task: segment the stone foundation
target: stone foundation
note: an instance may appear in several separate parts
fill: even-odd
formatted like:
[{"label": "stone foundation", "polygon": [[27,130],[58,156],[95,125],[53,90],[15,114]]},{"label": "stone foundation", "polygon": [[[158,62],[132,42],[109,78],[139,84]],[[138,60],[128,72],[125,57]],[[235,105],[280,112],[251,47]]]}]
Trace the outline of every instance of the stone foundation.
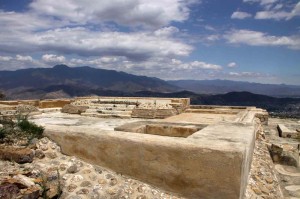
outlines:
[{"label": "stone foundation", "polygon": [[[80,122],[75,125],[45,125],[45,135],[60,145],[63,153],[80,158],[88,162],[111,169],[117,172],[145,182],[165,190],[190,199],[203,199],[218,198],[231,199],[235,198],[242,199],[245,193],[253,152],[256,135],[263,122],[267,121],[267,115],[264,110],[253,107],[223,107],[211,106],[206,108],[202,106],[189,108],[189,99],[137,98],[109,98],[92,97],[88,98],[79,98],[72,100],[39,101],[38,106],[53,110],[65,104],[71,103],[77,106],[81,105],[89,107],[82,115],[100,117],[119,116],[134,117],[135,111],[140,111],[140,117],[147,118],[169,118],[162,120],[154,120],[130,123],[118,127],[113,130],[103,130],[97,126],[90,125],[80,126]],[[117,124],[123,124],[120,119]],[[96,99],[100,103],[94,102]]]},{"label": "stone foundation", "polygon": [[240,115],[239,122],[219,122],[206,126],[198,123],[199,126],[186,123],[181,124],[177,122],[173,123],[155,122],[143,122],[128,124],[115,128],[115,131],[107,131],[90,128],[72,127],[65,128],[52,126],[46,127],[46,135],[61,146],[63,153],[77,156],[91,163],[106,167],[123,174],[143,181],[168,191],[176,193],[184,197],[195,199],[225,198],[223,199],[243,198],[248,180],[248,176],[251,164],[256,132],[258,130],[255,118],[256,113],[261,111],[253,108]]}]

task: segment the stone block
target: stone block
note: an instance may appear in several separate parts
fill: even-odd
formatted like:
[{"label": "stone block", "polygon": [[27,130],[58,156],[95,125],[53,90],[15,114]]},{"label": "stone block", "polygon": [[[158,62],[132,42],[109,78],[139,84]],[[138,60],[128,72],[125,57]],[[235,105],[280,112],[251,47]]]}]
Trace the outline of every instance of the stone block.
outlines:
[{"label": "stone block", "polygon": [[86,110],[89,108],[86,106],[77,106],[69,104],[66,104],[61,110],[62,113],[76,114],[80,114],[86,112]]},{"label": "stone block", "polygon": [[5,160],[18,162],[16,163],[29,163],[33,161],[34,155],[33,151],[31,149],[27,148],[6,147],[5,147],[1,147],[0,150],[0,159]]},{"label": "stone block", "polygon": [[300,133],[296,131],[293,131],[289,129],[284,125],[282,124],[278,124],[277,127],[279,134],[280,137],[287,138],[300,138]]},{"label": "stone block", "polygon": [[61,108],[67,104],[70,104],[72,100],[66,99],[59,100],[59,99],[57,100],[43,100],[39,102],[39,108],[55,108],[59,107]]},{"label": "stone block", "polygon": [[269,150],[270,150],[270,154],[274,163],[291,166],[298,167],[300,166],[299,163],[299,152],[298,147],[299,146],[295,147],[289,144],[272,144]]}]

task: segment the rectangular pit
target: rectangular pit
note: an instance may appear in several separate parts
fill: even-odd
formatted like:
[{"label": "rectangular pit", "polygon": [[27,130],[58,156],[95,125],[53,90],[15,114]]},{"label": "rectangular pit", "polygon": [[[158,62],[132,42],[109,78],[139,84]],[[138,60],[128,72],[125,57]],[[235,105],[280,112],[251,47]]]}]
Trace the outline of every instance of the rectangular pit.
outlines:
[{"label": "rectangular pit", "polygon": [[200,130],[207,126],[208,125],[196,124],[190,124],[172,123],[156,122],[146,121],[142,121],[138,122],[128,123],[115,128],[116,131],[123,131],[137,133],[156,135],[162,136],[177,137],[187,138],[187,137]]}]

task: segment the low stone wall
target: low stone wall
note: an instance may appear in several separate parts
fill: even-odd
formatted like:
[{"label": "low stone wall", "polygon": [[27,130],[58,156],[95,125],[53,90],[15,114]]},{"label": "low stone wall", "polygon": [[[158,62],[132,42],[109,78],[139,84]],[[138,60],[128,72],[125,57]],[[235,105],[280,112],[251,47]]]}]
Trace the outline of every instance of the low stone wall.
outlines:
[{"label": "low stone wall", "polygon": [[195,109],[219,109],[217,108],[226,109],[246,109],[250,107],[248,106],[249,107],[245,106],[228,106],[212,105],[190,105],[190,108]]},{"label": "low stone wall", "polygon": [[299,139],[300,137],[300,133],[296,131],[293,131],[289,129],[284,125],[282,124],[278,124],[277,127],[279,134],[280,137],[287,138],[292,138]]},{"label": "low stone wall", "polygon": [[249,170],[252,156],[255,134],[254,126],[250,124],[236,124],[224,123],[209,126],[201,130],[186,138],[172,137],[133,133],[118,131],[108,131],[75,127],[69,127],[65,129],[52,127],[47,128],[45,132],[47,136],[55,141],[61,146],[63,153],[77,156],[89,162],[103,166],[112,169],[117,172],[134,177],[143,181],[159,187],[165,190],[177,193],[188,198],[197,199],[221,198],[225,199],[240,198],[244,195]]},{"label": "low stone wall", "polygon": [[59,107],[61,108],[67,104],[69,104],[74,100],[68,99],[62,99],[60,100],[43,100],[39,102],[39,108],[55,108]]},{"label": "low stone wall", "polygon": [[21,105],[31,105],[40,108],[55,108],[60,107],[61,109],[64,105],[69,104],[74,100],[71,99],[57,99],[53,100],[28,100],[10,101],[0,101],[0,106],[1,104],[4,105],[14,106]]},{"label": "low stone wall", "polygon": [[139,118],[156,119],[163,119],[177,114],[176,110],[172,109],[133,109],[131,117],[132,116],[134,118]]}]

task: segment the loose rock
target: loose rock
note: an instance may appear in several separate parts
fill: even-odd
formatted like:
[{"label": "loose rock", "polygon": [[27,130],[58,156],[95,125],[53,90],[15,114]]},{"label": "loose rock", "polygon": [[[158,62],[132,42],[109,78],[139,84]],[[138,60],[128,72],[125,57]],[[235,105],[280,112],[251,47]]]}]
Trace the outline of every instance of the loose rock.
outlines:
[{"label": "loose rock", "polygon": [[67,170],[68,173],[76,173],[78,170],[76,164],[74,164],[70,166]]},{"label": "loose rock", "polygon": [[32,150],[28,148],[24,148],[8,147],[1,147],[0,150],[0,159],[5,160],[13,161],[21,164],[26,163],[31,163],[33,160],[34,154]]},{"label": "loose rock", "polygon": [[38,159],[43,159],[45,156],[44,152],[42,150],[38,149],[36,150],[35,151],[35,157],[40,158]]}]

